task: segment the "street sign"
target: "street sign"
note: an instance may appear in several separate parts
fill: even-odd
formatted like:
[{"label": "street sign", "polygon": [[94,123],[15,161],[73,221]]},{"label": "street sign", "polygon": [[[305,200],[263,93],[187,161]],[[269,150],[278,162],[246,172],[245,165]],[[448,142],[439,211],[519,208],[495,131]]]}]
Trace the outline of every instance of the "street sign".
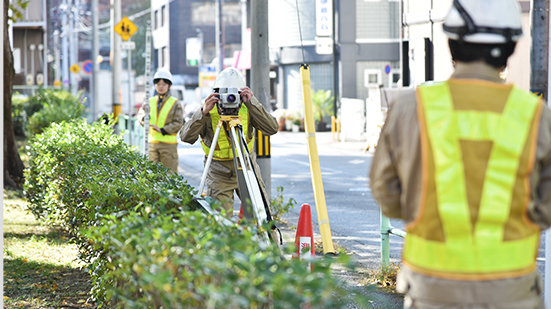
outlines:
[{"label": "street sign", "polygon": [[202,41],[200,38],[196,37],[189,37],[191,38],[186,38],[186,52],[187,66],[190,66],[195,67],[199,65],[199,61],[201,60],[203,51],[202,50]]},{"label": "street sign", "polygon": [[121,44],[121,48],[127,50],[134,50],[135,48],[135,42],[133,41],[128,41],[126,42],[122,42]]},{"label": "street sign", "polygon": [[93,70],[93,65],[91,60],[85,60],[82,65],[82,70],[83,68],[84,73],[88,74],[92,74]]},{"label": "street sign", "polygon": [[75,63],[76,64],[74,64],[70,67],[70,71],[74,73],[75,74],[77,74],[80,70],[80,69],[79,65]]},{"label": "street sign", "polygon": [[138,27],[133,23],[125,16],[121,19],[121,20],[114,28],[115,31],[121,36],[124,41],[127,41],[138,29]]},{"label": "street sign", "polygon": [[386,74],[389,74],[391,72],[391,68],[390,65],[387,64],[385,67],[385,70],[384,70]]}]

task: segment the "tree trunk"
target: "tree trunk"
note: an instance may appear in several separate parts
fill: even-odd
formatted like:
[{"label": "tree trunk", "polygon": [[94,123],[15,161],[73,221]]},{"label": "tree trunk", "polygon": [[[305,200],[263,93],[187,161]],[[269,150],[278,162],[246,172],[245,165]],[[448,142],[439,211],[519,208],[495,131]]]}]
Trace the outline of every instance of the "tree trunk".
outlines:
[{"label": "tree trunk", "polygon": [[24,166],[19,155],[15,139],[12,118],[12,89],[14,73],[13,61],[13,57],[10,45],[8,27],[8,18],[9,0],[4,0],[4,10],[3,14],[4,30],[3,36],[4,44],[4,83],[3,88],[4,110],[3,120],[4,126],[4,154],[3,152],[4,160],[4,186],[8,186],[17,189],[21,189],[23,184],[24,178],[23,172]]}]

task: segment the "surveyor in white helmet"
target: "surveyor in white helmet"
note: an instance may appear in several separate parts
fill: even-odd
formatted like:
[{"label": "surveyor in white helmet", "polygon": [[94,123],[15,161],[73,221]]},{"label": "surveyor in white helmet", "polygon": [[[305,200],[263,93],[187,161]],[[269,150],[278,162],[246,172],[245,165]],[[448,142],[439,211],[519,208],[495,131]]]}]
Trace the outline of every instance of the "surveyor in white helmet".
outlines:
[{"label": "surveyor in white helmet", "polygon": [[397,291],[405,293],[404,308],[544,308],[541,294],[543,287],[536,265],[540,231],[549,228],[551,221],[551,112],[540,98],[500,79],[500,75],[522,34],[520,12],[516,0],[455,0],[443,26],[456,69],[449,80],[419,86],[415,91],[405,94],[393,103],[383,129],[372,163],[370,174],[370,186],[385,215],[406,221],[406,234],[402,255],[402,267],[397,280]]},{"label": "surveyor in white helmet", "polygon": [[138,120],[143,127],[144,123],[145,111],[145,104],[149,105],[150,114],[148,139],[149,145],[149,159],[156,163],[160,162],[174,174],[178,174],[178,169],[177,134],[183,124],[183,109],[176,97],[171,96],[169,91],[172,84],[172,75],[169,71],[163,70],[158,70],[155,74],[153,80],[156,94],[152,97],[141,107],[138,114]]},{"label": "surveyor in white helmet", "polygon": [[[187,143],[194,144],[200,136],[205,156],[205,163],[211,147],[215,130],[221,114],[238,114],[241,118],[243,133],[247,141],[247,146],[254,164],[255,172],[261,188],[266,196],[265,186],[262,180],[256,160],[256,154],[254,150],[254,139],[256,130],[260,130],[264,136],[269,136],[278,132],[278,124],[276,120],[263,106],[253,94],[250,88],[246,86],[243,76],[237,69],[229,67],[220,72],[213,87],[213,92],[204,99],[203,107],[195,112],[191,119],[187,121],[180,132],[180,139]],[[222,129],[219,134],[213,158],[206,176],[206,195],[220,201],[225,212],[228,217],[233,217],[234,191],[239,195],[237,177],[233,160],[233,154],[230,143],[230,137],[226,134],[226,130]],[[236,96],[240,96],[242,103],[239,109],[222,108],[220,96],[224,95],[236,102]]]}]

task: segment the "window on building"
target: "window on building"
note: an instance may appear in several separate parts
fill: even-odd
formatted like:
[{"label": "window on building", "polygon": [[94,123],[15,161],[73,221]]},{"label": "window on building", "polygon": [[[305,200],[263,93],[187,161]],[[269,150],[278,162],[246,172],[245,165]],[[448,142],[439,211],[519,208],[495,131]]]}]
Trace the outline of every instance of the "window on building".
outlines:
[{"label": "window on building", "polygon": [[165,45],[161,50],[161,60],[162,60],[161,64],[163,64],[160,66],[165,67],[167,64],[168,60],[167,49]]},{"label": "window on building", "polygon": [[154,20],[153,25],[154,23],[153,28],[154,30],[158,28],[158,12],[159,14],[158,10],[155,10],[153,18]]},{"label": "window on building", "polygon": [[399,82],[400,78],[400,73],[393,73],[392,76],[392,80],[393,84],[397,84]]},{"label": "window on building", "polygon": [[166,10],[166,6],[163,5],[161,9],[160,17],[161,21],[160,23],[160,27],[163,27],[164,25]]},{"label": "window on building", "polygon": [[356,0],[356,33],[357,39],[394,39],[399,38],[399,2],[384,0]]},{"label": "window on building", "polygon": [[[191,6],[192,10],[192,15],[191,23],[194,25],[214,25],[216,16],[216,4],[213,2],[193,2]],[[223,9],[223,21],[224,25],[241,25],[241,2],[223,2],[222,11]]]},{"label": "window on building", "polygon": [[373,85],[377,85],[382,84],[381,74],[381,70],[375,69],[367,69],[365,70],[364,71],[364,78],[365,86],[367,87]]}]

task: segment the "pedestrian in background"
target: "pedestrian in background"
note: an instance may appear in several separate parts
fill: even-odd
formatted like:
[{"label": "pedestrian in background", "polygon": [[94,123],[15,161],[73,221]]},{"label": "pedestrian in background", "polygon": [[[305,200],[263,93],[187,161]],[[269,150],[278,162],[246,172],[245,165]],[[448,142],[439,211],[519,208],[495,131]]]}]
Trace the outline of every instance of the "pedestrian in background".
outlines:
[{"label": "pedestrian in background", "polygon": [[[178,166],[177,135],[183,124],[183,110],[181,104],[176,98],[171,96],[169,91],[172,84],[172,75],[169,71],[158,70],[154,76],[153,82],[155,86],[156,94],[145,104],[149,104],[150,111],[148,140],[149,146],[149,159],[155,163],[161,162],[164,166],[172,171],[172,173],[177,174]],[[140,109],[137,117],[140,124],[144,127],[145,110],[143,105]]]},{"label": "pedestrian in background", "polygon": [[405,219],[407,232],[402,253],[403,266],[397,278],[397,290],[405,294],[404,308],[544,308],[542,296],[543,287],[536,265],[540,231],[551,226],[551,112],[538,97],[513,85],[504,84],[499,76],[522,33],[520,8],[515,0],[455,0],[443,26],[456,69],[450,79],[444,82],[427,83],[418,87],[414,93],[405,94],[394,102],[382,131],[370,172],[370,186],[385,216]]},{"label": "pedestrian in background", "polygon": [[[220,106],[220,90],[237,89],[242,102],[238,110],[231,112],[240,116],[243,132],[252,161],[254,170],[261,189],[266,197],[266,190],[260,174],[260,170],[256,162],[256,154],[254,147],[255,130],[260,130],[264,136],[269,136],[278,132],[278,124],[276,120],[263,106],[253,94],[252,90],[247,86],[241,73],[236,68],[226,68],[218,75],[213,87],[213,92],[204,101],[203,107],[197,110],[193,115],[190,120],[186,122],[180,133],[181,140],[190,144],[194,144],[200,136],[206,161],[213,141],[215,130],[221,114],[227,114]],[[221,202],[228,218],[233,216],[234,192],[239,195],[237,176],[233,160],[233,154],[229,136],[225,131],[230,129],[224,126],[220,131],[213,158],[206,176],[207,195]]]}]

